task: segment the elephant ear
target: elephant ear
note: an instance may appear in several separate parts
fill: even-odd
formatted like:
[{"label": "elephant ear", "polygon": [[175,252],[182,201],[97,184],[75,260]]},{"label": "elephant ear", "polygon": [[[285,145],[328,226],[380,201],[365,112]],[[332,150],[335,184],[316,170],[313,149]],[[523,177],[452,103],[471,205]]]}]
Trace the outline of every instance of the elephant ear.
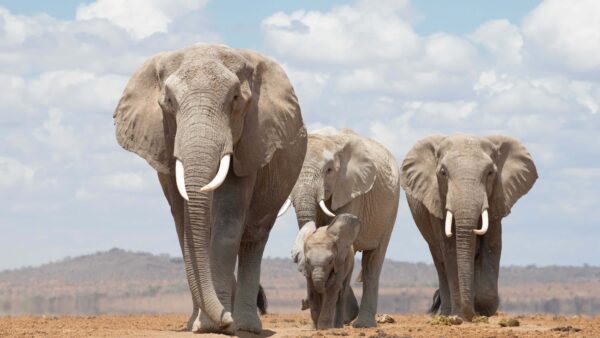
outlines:
[{"label": "elephant ear", "polygon": [[116,137],[119,144],[125,149],[135,153],[146,160],[154,169],[161,173],[169,174],[171,170],[172,152],[172,145],[168,139],[166,121],[163,120],[163,113],[158,103],[161,89],[159,64],[167,53],[160,53],[147,60],[131,77],[121,97],[113,115],[116,131]]},{"label": "elephant ear", "polygon": [[331,207],[334,211],[350,202],[353,199],[371,190],[374,184],[376,177],[376,167],[370,155],[366,140],[349,130],[344,130],[333,137],[341,144],[341,149],[338,153],[339,159],[339,169],[332,197]]},{"label": "elephant ear", "polygon": [[239,176],[246,176],[256,171],[270,162],[276,150],[285,148],[296,142],[306,142],[306,132],[302,118],[298,101],[293,88],[283,69],[274,61],[253,51],[247,50],[237,50],[246,60],[253,69],[251,82],[252,98],[248,105],[244,120],[244,126],[239,140],[234,149],[234,171]]},{"label": "elephant ear", "polygon": [[497,146],[498,150],[496,161],[497,171],[497,178],[493,189],[492,200],[490,204],[490,211],[491,217],[500,218],[507,216],[510,212],[512,207],[516,202],[520,198],[530,190],[538,177],[537,170],[532,158],[530,154],[524,146],[517,140],[507,136],[499,135],[487,136],[487,139]]},{"label": "elephant ear", "polygon": [[336,216],[327,228],[327,232],[334,237],[339,248],[348,248],[352,245],[356,238],[360,230],[361,224],[360,220],[355,216],[351,214],[345,213]]},{"label": "elephant ear", "polygon": [[440,196],[436,172],[437,164],[436,151],[439,145],[446,137],[442,135],[432,135],[417,142],[407,154],[402,164],[401,171],[400,183],[402,187],[408,195],[424,204],[430,213],[439,219],[443,219],[443,208]]},{"label": "elephant ear", "polygon": [[298,269],[302,274],[306,275],[305,266],[305,258],[304,245],[308,237],[316,231],[316,227],[315,222],[308,222],[301,228],[294,242],[294,245],[291,252],[292,259],[294,263],[297,263]]}]

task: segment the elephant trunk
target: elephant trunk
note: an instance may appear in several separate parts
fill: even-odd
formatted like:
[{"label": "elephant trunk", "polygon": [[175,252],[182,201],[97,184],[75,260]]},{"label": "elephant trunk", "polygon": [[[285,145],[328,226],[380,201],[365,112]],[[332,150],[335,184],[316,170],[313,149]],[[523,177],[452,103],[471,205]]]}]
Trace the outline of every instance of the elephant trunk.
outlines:
[{"label": "elephant trunk", "polygon": [[325,293],[327,277],[323,269],[321,268],[314,268],[311,273],[311,277],[314,288],[317,293],[323,294]]},{"label": "elephant trunk", "polygon": [[476,235],[473,230],[477,228],[478,223],[481,212],[481,201],[471,198],[466,198],[456,204],[458,208],[455,213],[457,267],[458,273],[458,282],[460,297],[460,311],[466,320],[470,321],[474,315],[474,264],[476,245]]},{"label": "elephant trunk", "polygon": [[324,198],[323,185],[317,170],[305,167],[300,174],[296,185],[292,193],[292,200],[296,213],[299,228],[302,228],[307,222],[315,222],[318,228],[320,226],[318,213],[319,213],[320,208],[318,204]]},{"label": "elephant trunk", "polygon": [[210,262],[210,238],[212,219],[211,211],[212,203],[212,192],[200,190],[211,182],[217,173],[221,159],[225,155],[230,154],[232,149],[230,133],[223,133],[224,128],[223,121],[219,119],[219,114],[214,114],[214,108],[205,106],[195,107],[178,115],[177,121],[178,127],[175,145],[175,155],[183,164],[185,181],[184,186],[188,196],[187,209],[187,214],[189,218],[184,230],[184,253],[186,257],[186,272],[194,302],[216,323],[224,329],[234,322],[230,312],[226,311],[217,296],[213,283]]}]

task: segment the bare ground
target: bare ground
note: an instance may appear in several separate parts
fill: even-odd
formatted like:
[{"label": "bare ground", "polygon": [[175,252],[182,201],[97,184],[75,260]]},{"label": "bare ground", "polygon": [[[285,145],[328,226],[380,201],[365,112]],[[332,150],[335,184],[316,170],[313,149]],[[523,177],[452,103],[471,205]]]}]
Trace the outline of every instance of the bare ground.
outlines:
[{"label": "bare ground", "polygon": [[[456,326],[432,325],[430,315],[392,315],[396,323],[380,324],[378,328],[366,329],[355,329],[351,327],[321,331],[312,330],[308,312],[292,314],[269,314],[263,317],[263,331],[261,335],[256,335],[240,332],[240,337],[371,337],[381,338],[392,337],[542,337],[600,337],[600,317],[535,315],[517,316],[500,315],[489,318],[489,323],[465,323]],[[10,317],[0,317],[0,337],[35,337],[44,336],[77,337],[193,337],[192,333],[182,331],[187,318],[185,315],[125,315],[119,316],[103,315],[101,316],[66,316],[34,317],[30,316]],[[501,319],[516,318],[521,324],[517,327],[502,327],[498,324]],[[209,335],[216,337],[220,335]]]}]

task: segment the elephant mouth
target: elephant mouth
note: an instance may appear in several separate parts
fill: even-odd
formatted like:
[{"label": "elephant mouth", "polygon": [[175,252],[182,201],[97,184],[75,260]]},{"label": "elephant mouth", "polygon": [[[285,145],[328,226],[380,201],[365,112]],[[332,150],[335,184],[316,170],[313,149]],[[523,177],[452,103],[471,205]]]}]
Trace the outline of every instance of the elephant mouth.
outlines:
[{"label": "elephant mouth", "polygon": [[[214,190],[218,188],[225,180],[227,176],[229,170],[231,158],[231,154],[225,154],[220,161],[219,168],[214,178],[206,185],[200,189],[200,192],[209,192]],[[176,161],[176,182],[178,190],[181,196],[187,201],[189,201],[189,199],[186,188],[185,179],[185,170],[182,162],[178,158]]]},{"label": "elephant mouth", "polygon": [[[488,209],[484,209],[481,215],[482,225],[481,229],[473,229],[473,231],[476,235],[481,236],[485,235],[489,228],[489,218]],[[446,208],[445,226],[444,227],[446,236],[450,239],[453,235],[452,231],[453,217],[453,212]]]}]

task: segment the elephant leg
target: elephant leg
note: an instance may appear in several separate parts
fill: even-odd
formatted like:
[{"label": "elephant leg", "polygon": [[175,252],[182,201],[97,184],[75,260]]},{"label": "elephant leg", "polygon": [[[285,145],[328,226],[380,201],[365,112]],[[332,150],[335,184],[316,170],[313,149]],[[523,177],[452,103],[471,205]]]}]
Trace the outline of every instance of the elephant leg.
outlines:
[{"label": "elephant leg", "polygon": [[[239,177],[230,174],[225,181],[213,194],[213,225],[211,229],[211,236],[210,259],[213,284],[218,297],[223,306],[225,311],[233,312],[234,293],[236,286],[234,272],[247,212],[251,199],[255,176]],[[200,332],[223,332],[205,313],[201,312],[200,319]],[[254,301],[256,302],[256,293]]]},{"label": "elephant leg", "polygon": [[501,226],[500,222],[494,222],[485,236],[480,237],[480,249],[475,262],[475,298],[474,302],[475,306],[475,311],[479,314],[487,316],[491,316],[495,314],[499,306],[498,285],[499,270],[501,251]]},{"label": "elephant leg", "polygon": [[[343,283],[342,289],[339,293],[336,310],[335,317],[335,322],[334,324],[336,328],[341,328],[347,321],[346,321],[349,314],[348,307],[349,306],[348,301],[348,293],[352,292],[350,284],[351,278],[351,274],[349,274]],[[352,320],[353,318],[348,321],[348,322]]]},{"label": "elephant leg", "polygon": [[[440,301],[439,314],[444,316],[450,315],[452,309],[451,306],[450,291],[448,283],[446,270],[443,263],[443,259],[438,252],[440,249],[429,246],[431,252],[438,277],[439,293]],[[432,308],[433,311],[432,314],[436,314],[437,310]]]},{"label": "elephant leg", "polygon": [[343,309],[343,323],[348,324],[354,320],[358,316],[359,310],[359,305],[355,295],[351,286],[351,277],[349,277],[348,284],[341,296],[344,300],[345,305]]},{"label": "elephant leg", "polygon": [[327,289],[322,297],[321,311],[319,315],[317,327],[319,329],[328,329],[334,327],[335,314],[338,303],[339,296],[341,291],[339,285]]},{"label": "elephant leg", "polygon": [[262,325],[257,312],[257,306],[256,301],[259,290],[261,263],[264,250],[267,241],[267,237],[260,241],[247,242],[243,241],[240,247],[238,262],[238,279],[233,316],[239,330],[247,331],[258,334],[262,333]]},{"label": "elephant leg", "polygon": [[379,282],[379,279],[391,233],[389,233],[376,249],[363,252],[361,263],[363,284],[363,293],[361,301],[360,308],[357,320],[352,325],[357,328],[364,327],[373,327],[377,326],[375,318],[377,310]]},{"label": "elephant leg", "polygon": [[[179,243],[182,254],[184,256],[183,249],[184,251],[184,228],[185,216],[184,201],[177,190],[176,185],[175,176],[159,173],[158,174],[158,178],[165,196],[169,204],[171,213],[174,220]],[[188,331],[192,331],[194,323],[199,318],[199,307],[197,304],[193,304],[192,314],[188,320],[186,327]],[[193,297],[192,300],[194,302]]]},{"label": "elephant leg", "polygon": [[309,298],[310,306],[311,318],[313,322],[314,329],[318,329],[318,323],[320,315],[322,308],[322,304],[323,300],[321,294],[316,292],[310,283],[312,283],[311,278],[307,278],[307,282],[309,286]]}]

